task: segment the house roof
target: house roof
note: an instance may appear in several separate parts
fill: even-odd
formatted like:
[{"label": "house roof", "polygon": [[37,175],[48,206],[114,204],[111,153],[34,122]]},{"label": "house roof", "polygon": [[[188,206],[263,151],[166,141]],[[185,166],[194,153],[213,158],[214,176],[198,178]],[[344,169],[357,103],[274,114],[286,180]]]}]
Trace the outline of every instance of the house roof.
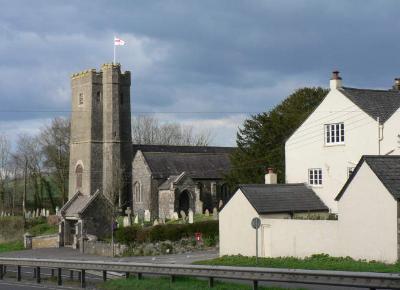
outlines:
[{"label": "house roof", "polygon": [[96,191],[93,195],[85,195],[78,191],[61,209],[61,212],[63,216],[72,217],[79,217],[96,197],[99,195],[100,191]]},{"label": "house roof", "polygon": [[338,89],[356,105],[374,119],[379,117],[380,123],[385,123],[393,114],[400,106],[400,91],[396,90],[382,90],[362,89],[344,87]]},{"label": "house roof", "polygon": [[293,184],[247,184],[238,186],[240,189],[255,209],[260,214],[281,213],[288,212],[306,212],[325,211],[329,211],[329,209],[315,193],[312,189],[308,187],[303,183],[297,183]]},{"label": "house roof", "polygon": [[400,155],[366,155],[361,158],[356,167],[354,171],[341,190],[335,199],[337,202],[342,197],[349,185],[355,177],[364,162],[368,164],[371,169],[383,184],[396,200],[400,200]]},{"label": "house roof", "polygon": [[137,144],[133,144],[133,157],[137,151],[148,152],[158,152],[191,153],[223,153],[230,154],[237,148],[233,147],[227,147],[205,146],[189,146],[167,145],[153,145]]},{"label": "house roof", "polygon": [[200,179],[221,179],[230,169],[230,161],[229,154],[223,153],[186,153],[164,152],[144,152],[143,154],[154,178],[167,178],[173,175],[179,175],[184,172],[190,177]]}]

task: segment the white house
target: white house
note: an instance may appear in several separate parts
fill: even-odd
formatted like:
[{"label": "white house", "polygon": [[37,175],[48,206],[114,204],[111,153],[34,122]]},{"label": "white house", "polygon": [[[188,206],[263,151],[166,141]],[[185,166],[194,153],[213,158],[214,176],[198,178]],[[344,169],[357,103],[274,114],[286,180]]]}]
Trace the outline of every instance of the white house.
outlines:
[{"label": "white house", "polygon": [[362,155],[373,155],[398,154],[400,126],[400,79],[396,79],[393,88],[389,90],[382,90],[360,89],[343,87],[339,72],[334,72],[330,84],[330,91],[321,103],[315,110],[292,135],[285,144],[286,182],[291,183],[307,182],[328,206],[332,212],[337,212],[337,204],[334,199],[350,175]]},{"label": "white house", "polygon": [[242,185],[221,212],[219,224],[220,230],[220,255],[231,255],[240,254],[250,256],[255,256],[255,231],[250,225],[252,218],[257,217],[261,218],[261,225],[258,243],[260,256],[267,257],[276,257],[289,256],[302,258],[314,254],[324,253],[333,256],[349,256],[355,259],[375,260],[392,263],[397,261],[400,257],[400,156],[386,156],[363,156],[336,198],[339,211],[337,220],[318,220],[304,219],[301,214],[293,215],[287,213],[297,207],[304,214],[305,205],[318,208],[316,196],[308,194],[302,196],[298,194],[300,187],[296,189],[288,185]]}]

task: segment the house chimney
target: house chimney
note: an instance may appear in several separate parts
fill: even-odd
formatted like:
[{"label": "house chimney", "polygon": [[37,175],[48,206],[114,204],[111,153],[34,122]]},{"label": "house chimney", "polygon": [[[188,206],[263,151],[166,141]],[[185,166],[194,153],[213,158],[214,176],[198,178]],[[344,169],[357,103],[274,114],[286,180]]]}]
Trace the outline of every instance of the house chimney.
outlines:
[{"label": "house chimney", "polygon": [[400,91],[400,78],[395,78],[395,82],[393,86],[393,90]]},{"label": "house chimney", "polygon": [[269,168],[268,167],[267,172],[265,175],[265,184],[277,184],[277,174],[275,173],[274,172],[273,168]]},{"label": "house chimney", "polygon": [[333,70],[332,75],[330,82],[330,89],[337,89],[342,87],[342,79],[339,74],[339,71],[334,71]]}]

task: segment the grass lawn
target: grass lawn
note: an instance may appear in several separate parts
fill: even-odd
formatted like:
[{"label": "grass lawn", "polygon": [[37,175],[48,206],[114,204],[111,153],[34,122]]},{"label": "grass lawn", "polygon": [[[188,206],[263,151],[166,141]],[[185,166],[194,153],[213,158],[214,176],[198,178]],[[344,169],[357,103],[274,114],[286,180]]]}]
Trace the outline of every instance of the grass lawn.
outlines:
[{"label": "grass lawn", "polygon": [[15,242],[4,243],[0,244],[0,253],[5,252],[16,251],[25,249],[24,248],[23,243],[19,241]]},{"label": "grass lawn", "polygon": [[[100,285],[100,289],[109,290],[130,290],[132,289],[139,290],[197,290],[208,289],[208,282],[203,280],[204,281],[193,278],[177,277],[174,283],[170,283],[169,278],[145,278],[141,280],[137,280],[136,278],[110,280]],[[221,282],[215,281],[212,289],[219,290],[249,290],[253,286],[238,284]],[[259,287],[259,289],[268,290],[281,290],[284,288],[273,288]]]},{"label": "grass lawn", "polygon": [[348,257],[342,258],[331,257],[323,254],[319,254],[304,259],[300,259],[291,257],[275,258],[258,258],[258,265],[256,262],[255,257],[233,256],[225,256],[211,260],[202,261],[196,262],[196,264],[209,265],[240,266],[251,266],[275,268],[305,269],[324,270],[338,270],[347,271],[370,272],[388,272],[386,273],[400,272],[400,262],[393,264],[387,264],[373,261],[369,262],[360,260],[354,260]]}]

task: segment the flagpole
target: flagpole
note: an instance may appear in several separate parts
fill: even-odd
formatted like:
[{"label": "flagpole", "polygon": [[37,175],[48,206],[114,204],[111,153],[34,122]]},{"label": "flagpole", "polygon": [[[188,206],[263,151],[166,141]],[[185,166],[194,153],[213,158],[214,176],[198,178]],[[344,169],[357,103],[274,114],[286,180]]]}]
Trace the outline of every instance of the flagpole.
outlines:
[{"label": "flagpole", "polygon": [[113,44],[114,48],[114,52],[113,63],[115,66],[116,62],[116,47],[115,42],[115,38],[114,36],[114,42]]}]

